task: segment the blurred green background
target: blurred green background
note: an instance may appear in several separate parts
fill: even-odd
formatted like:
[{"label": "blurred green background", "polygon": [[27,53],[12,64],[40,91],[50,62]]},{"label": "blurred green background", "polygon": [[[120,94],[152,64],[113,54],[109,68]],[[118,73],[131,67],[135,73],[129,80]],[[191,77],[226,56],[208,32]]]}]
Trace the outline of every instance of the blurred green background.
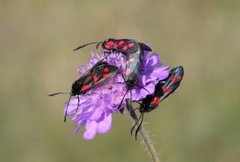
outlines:
[{"label": "blurred green background", "polygon": [[153,112],[145,115],[145,124],[151,134],[164,162],[240,162],[240,90],[239,86],[240,76],[240,46],[239,42],[240,34],[240,0],[161,0],[117,1],[103,0],[99,1],[81,0],[56,1],[10,0],[0,0],[0,104],[0,162],[64,162],[68,161],[95,162],[149,161],[147,153],[139,140],[135,141],[130,135],[131,121],[127,115],[114,114],[112,131],[105,135],[97,135],[95,139],[89,142],[82,139],[82,131],[77,136],[73,136],[74,124],[69,121],[63,124],[63,102],[69,97],[61,96],[50,98],[46,94],[59,91],[68,91],[73,81],[78,77],[76,69],[80,64],[84,64],[94,46],[83,49],[75,54],[72,50],[79,45],[93,41],[103,40],[110,37],[121,38],[133,38],[149,44],[156,52],[160,53],[162,62],[166,65],[174,66],[181,65],[185,67],[185,76],[181,86],[174,95],[170,97]]}]

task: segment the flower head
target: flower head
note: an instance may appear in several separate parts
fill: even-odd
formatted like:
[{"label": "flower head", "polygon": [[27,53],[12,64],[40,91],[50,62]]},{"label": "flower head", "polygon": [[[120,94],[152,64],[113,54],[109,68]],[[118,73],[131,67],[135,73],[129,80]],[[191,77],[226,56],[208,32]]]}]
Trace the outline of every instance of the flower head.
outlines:
[{"label": "flower head", "polygon": [[[85,126],[85,131],[83,135],[83,139],[89,140],[93,139],[97,133],[102,134],[107,133],[111,128],[112,118],[112,114],[116,112],[125,107],[126,103],[123,99],[125,95],[125,99],[129,98],[134,101],[138,101],[146,97],[150,92],[150,94],[154,92],[154,88],[158,81],[165,79],[169,74],[168,70],[169,66],[163,66],[159,59],[159,55],[155,53],[147,54],[149,53],[145,52],[140,73],[137,84],[132,90],[128,90],[123,78],[125,73],[126,67],[126,60],[125,56],[120,53],[111,53],[105,60],[110,64],[114,65],[118,67],[121,74],[118,74],[111,79],[91,89],[84,95],[79,95],[69,101],[68,108],[65,108],[65,112],[67,115],[72,117],[72,121],[77,124],[74,134],[76,135],[82,126]],[[82,66],[78,68],[78,72],[80,76],[105,57],[104,54],[96,54],[92,53],[92,55],[86,66]]]}]

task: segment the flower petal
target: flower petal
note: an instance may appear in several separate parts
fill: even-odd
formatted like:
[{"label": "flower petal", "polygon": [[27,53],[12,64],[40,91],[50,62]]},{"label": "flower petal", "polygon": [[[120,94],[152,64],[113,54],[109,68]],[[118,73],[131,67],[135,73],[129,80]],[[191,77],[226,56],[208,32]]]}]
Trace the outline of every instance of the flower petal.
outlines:
[{"label": "flower petal", "polygon": [[97,108],[97,110],[96,108],[89,119],[91,120],[95,120],[95,121],[99,120],[99,119],[102,115],[103,114],[103,110],[101,108]]},{"label": "flower petal", "polygon": [[159,55],[155,53],[153,53],[147,57],[144,65],[146,67],[160,67],[162,65],[160,61],[159,62],[160,58],[159,60]]},{"label": "flower petal", "polygon": [[79,131],[82,125],[83,124],[78,124],[74,131],[74,135],[78,135],[77,134]]},{"label": "flower petal", "polygon": [[111,128],[112,118],[112,114],[111,113],[106,116],[105,117],[103,121],[102,119],[102,121],[98,123],[97,130],[98,133],[100,134],[104,134],[108,132]]},{"label": "flower petal", "polygon": [[96,134],[97,130],[97,124],[98,126],[97,122],[93,121],[91,121],[87,123],[85,128],[86,130],[83,135],[83,138],[86,140],[90,140],[94,138]]}]

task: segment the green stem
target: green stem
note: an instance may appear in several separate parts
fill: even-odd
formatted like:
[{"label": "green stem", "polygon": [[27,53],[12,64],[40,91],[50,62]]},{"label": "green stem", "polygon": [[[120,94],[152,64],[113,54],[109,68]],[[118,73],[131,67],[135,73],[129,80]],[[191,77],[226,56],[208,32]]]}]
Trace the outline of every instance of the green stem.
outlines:
[{"label": "green stem", "polygon": [[[151,157],[152,162],[160,162],[160,160],[158,156],[157,152],[149,136],[149,135],[143,126],[141,126],[141,129],[139,131],[140,134],[144,144],[146,147],[148,151],[149,155],[150,159]],[[130,99],[126,99],[127,109],[134,123],[138,120],[138,118],[132,106],[131,101]],[[139,126],[139,123],[137,123],[137,126]]]}]

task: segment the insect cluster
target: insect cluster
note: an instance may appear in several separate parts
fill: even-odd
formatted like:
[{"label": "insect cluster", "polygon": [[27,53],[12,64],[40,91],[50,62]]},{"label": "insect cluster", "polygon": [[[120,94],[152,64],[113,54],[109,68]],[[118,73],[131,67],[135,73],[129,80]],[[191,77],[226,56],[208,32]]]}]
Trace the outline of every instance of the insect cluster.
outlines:
[{"label": "insect cluster", "polygon": [[[131,90],[135,87],[140,87],[144,89],[149,93],[144,99],[137,101],[132,101],[139,103],[138,109],[140,113],[140,117],[134,126],[132,127],[131,134],[136,126],[138,126],[135,132],[135,139],[137,136],[137,132],[141,129],[141,125],[143,120],[144,113],[149,112],[157,108],[158,104],[166,98],[176,90],[179,86],[184,74],[184,70],[182,66],[175,67],[170,71],[169,76],[165,79],[158,82],[155,87],[154,93],[150,93],[143,87],[137,84],[141,72],[143,57],[144,59],[144,51],[153,51],[149,46],[145,44],[132,39],[115,39],[111,38],[100,42],[93,42],[77,47],[74,51],[78,50],[91,44],[96,44],[97,50],[101,46],[104,54],[104,58],[98,62],[78,79],[72,84],[70,95],[67,105],[68,109],[69,102],[72,96],[85,95],[89,90],[94,88],[100,85],[113,78],[118,74],[122,76],[124,83],[118,83],[121,84],[125,84],[127,89],[120,103],[117,107],[121,113],[123,110],[121,106],[124,99],[129,92],[131,96]],[[119,68],[107,62],[107,58],[113,53],[125,55],[126,68],[124,73],[120,72]],[[54,93],[49,95],[52,96],[60,94],[64,94],[62,92]],[[67,110],[64,115],[64,121],[66,121],[66,115]],[[79,97],[78,99],[78,107],[80,106]]]}]

